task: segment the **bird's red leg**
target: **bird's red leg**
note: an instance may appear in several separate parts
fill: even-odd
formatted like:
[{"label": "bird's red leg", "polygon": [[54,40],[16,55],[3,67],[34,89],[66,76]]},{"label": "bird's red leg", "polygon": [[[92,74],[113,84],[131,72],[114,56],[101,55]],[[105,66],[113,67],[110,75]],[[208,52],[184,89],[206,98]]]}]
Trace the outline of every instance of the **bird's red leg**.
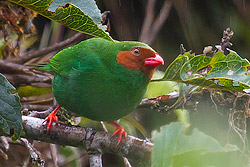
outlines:
[{"label": "bird's red leg", "polygon": [[109,124],[115,127],[117,129],[113,132],[112,137],[113,137],[118,133],[117,147],[119,145],[122,139],[122,136],[124,136],[126,142],[127,138],[127,134],[122,126],[121,126],[115,122],[113,121],[109,122],[106,122]]},{"label": "bird's red leg", "polygon": [[45,121],[48,122],[47,129],[47,134],[48,134],[52,124],[52,122],[58,122],[58,117],[56,115],[57,111],[59,110],[61,106],[59,105],[56,109],[45,118]]}]

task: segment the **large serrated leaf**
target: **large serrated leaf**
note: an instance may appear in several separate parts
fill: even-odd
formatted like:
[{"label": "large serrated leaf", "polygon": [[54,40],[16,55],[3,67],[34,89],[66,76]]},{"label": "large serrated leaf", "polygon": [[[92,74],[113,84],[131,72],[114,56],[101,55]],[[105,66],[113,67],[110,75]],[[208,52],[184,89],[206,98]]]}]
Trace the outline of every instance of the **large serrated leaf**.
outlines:
[{"label": "large serrated leaf", "polygon": [[196,85],[203,87],[213,88],[225,90],[230,90],[235,92],[239,92],[250,93],[250,65],[248,60],[241,58],[235,51],[229,50],[230,53],[228,55],[224,55],[223,52],[218,52],[212,57],[208,57],[204,55],[199,55],[195,56],[195,55],[188,52],[178,56],[169,66],[166,71],[164,76],[161,80],[166,80],[182,82],[187,84]]},{"label": "large serrated leaf", "polygon": [[[20,136],[22,129],[22,123],[21,106],[19,97],[17,93],[12,93],[16,90],[0,72],[0,126],[4,131],[5,133],[13,135],[12,136],[12,140],[14,141],[17,140]],[[10,134],[13,133],[11,132],[13,129],[14,134]]]},{"label": "large serrated leaf", "polygon": [[154,146],[152,158],[152,167],[182,167],[186,166],[195,167],[211,166],[222,167],[222,166],[233,167],[236,165],[240,167],[241,166],[239,161],[240,155],[239,149],[235,146],[230,145],[226,147],[222,147],[215,139],[195,129],[189,136],[185,134],[186,127],[184,123],[172,123],[169,125],[163,126],[160,132],[155,133],[153,136]]},{"label": "large serrated leaf", "polygon": [[66,26],[71,29],[91,35],[97,37],[101,38],[106,39],[113,42],[113,40],[105,31],[106,27],[101,25],[101,14],[94,0],[68,0],[70,1],[62,0],[41,0],[43,1],[37,0],[8,0],[19,5],[30,9],[50,19]]}]

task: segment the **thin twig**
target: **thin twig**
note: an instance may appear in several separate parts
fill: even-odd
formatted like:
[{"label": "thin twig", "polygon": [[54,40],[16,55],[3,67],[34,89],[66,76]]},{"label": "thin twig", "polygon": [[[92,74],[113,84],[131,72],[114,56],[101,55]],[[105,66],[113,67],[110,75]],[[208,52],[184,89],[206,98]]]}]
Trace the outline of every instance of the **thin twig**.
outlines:
[{"label": "thin twig", "polygon": [[145,18],[142,28],[141,34],[139,40],[148,44],[151,44],[160,30],[163,25],[168,17],[170,11],[172,6],[173,0],[165,0],[165,1],[161,10],[160,8],[160,12],[159,14],[155,20],[154,22],[154,18],[155,4],[157,1],[155,0],[149,0],[147,5],[145,15],[146,15]]},{"label": "thin twig", "polygon": [[4,159],[4,160],[8,160],[8,156],[0,147],[0,157]]},{"label": "thin twig", "polygon": [[100,154],[90,154],[89,163],[90,161],[90,167],[102,167],[102,160],[101,156],[103,155]]},{"label": "thin twig", "polygon": [[8,141],[5,136],[0,136],[0,141],[2,144],[5,150],[8,151],[9,149],[9,145]]},{"label": "thin twig", "polygon": [[33,163],[40,167],[44,167],[45,163],[45,162],[41,157],[39,152],[34,148],[33,147],[29,142],[28,140],[24,138],[20,138],[20,140],[24,143],[30,154],[30,156],[32,159],[32,163]]},{"label": "thin twig", "polygon": [[137,108],[149,108],[153,109],[156,108],[160,108],[161,106],[165,107],[164,106],[170,102],[168,101],[175,100],[179,97],[179,92],[175,91],[170,93],[169,94],[155,97],[142,99],[140,103]]},{"label": "thin twig", "polygon": [[160,13],[153,24],[151,31],[152,32],[147,35],[149,35],[147,43],[150,44],[152,43],[158,33],[165,22],[169,15],[170,11],[171,10],[173,1],[171,0],[166,0],[163,5],[162,10],[161,8]]},{"label": "thin twig", "polygon": [[[249,109],[249,103],[250,98],[249,95],[240,93],[237,93],[237,94],[234,100],[233,105],[233,109],[229,116],[229,124],[236,134],[238,134],[238,135],[241,140],[243,144],[243,147],[242,151],[244,152],[247,148],[248,140],[247,142],[247,137],[246,132],[247,134],[246,119],[246,114]],[[235,125],[235,121],[237,121],[236,114],[241,114],[239,113],[243,113],[243,115],[241,118],[242,119],[241,124],[243,124],[243,129],[240,129],[238,126],[240,125]],[[244,96],[249,98],[248,99],[247,104],[243,105],[241,101],[240,100],[242,99],[240,98],[244,98]],[[241,102],[237,103],[239,101]],[[239,104],[240,103],[240,106]],[[243,112],[242,111],[243,109]]]},{"label": "thin twig", "polygon": [[213,91],[215,90],[210,89],[210,98],[212,102],[215,107],[216,112],[221,115],[223,114],[219,112],[218,107],[216,103],[213,98]]},{"label": "thin twig", "polygon": [[34,112],[35,115],[43,115],[41,116],[35,116],[33,117],[46,118],[44,117],[48,116],[49,113],[47,112],[45,113],[44,114],[43,111],[50,109],[51,107],[51,105],[37,104],[22,104],[22,108],[25,109],[38,111],[42,111],[42,112],[42,113],[40,114],[40,112],[39,112],[35,114]]},{"label": "thin twig", "polygon": [[17,86],[22,85],[30,85],[36,83],[46,83],[50,84],[52,81],[52,79],[46,76],[42,75],[31,75],[15,74],[5,74],[6,78],[14,85],[17,87]]},{"label": "thin twig", "polygon": [[6,60],[0,60],[0,73],[4,74],[9,81],[16,86],[23,85],[28,85],[36,83],[46,83],[50,84],[52,79],[51,80],[51,75],[46,73],[42,73],[39,71],[34,69],[34,67],[22,65],[15,63],[10,62]]},{"label": "thin twig", "polygon": [[124,163],[124,167],[132,167],[132,166],[128,160],[127,158],[123,157]]},{"label": "thin twig", "polygon": [[[8,151],[9,149],[9,143],[7,139],[8,138],[4,136],[0,136],[0,142],[2,145],[5,151]],[[8,160],[8,155],[3,151],[1,147],[0,148],[0,157],[1,157],[6,160]]]},{"label": "thin twig", "polygon": [[0,60],[0,71],[1,73],[14,74],[33,74],[32,69],[32,67],[27,66],[14,63],[10,62],[6,60]]},{"label": "thin twig", "polygon": [[100,123],[102,127],[105,132],[109,132],[108,131],[103,121],[100,121]]},{"label": "thin twig", "polygon": [[31,51],[28,53],[22,56],[17,59],[15,59],[12,61],[19,64],[23,64],[28,61],[32,59],[49,53],[53,51],[56,51],[62,49],[66,47],[82,40],[85,35],[82,33],[77,33],[72,37],[66,40],[55,44],[49,47],[41,49],[42,50]]},{"label": "thin twig", "polygon": [[146,38],[150,32],[151,27],[154,19],[154,11],[156,0],[148,0],[145,14],[145,19],[143,23],[141,34],[139,40],[140,41],[141,41],[145,42],[146,40]]},{"label": "thin twig", "polygon": [[57,162],[57,148],[55,144],[49,144],[50,150],[51,155],[54,167],[58,167]]},{"label": "thin twig", "polygon": [[51,107],[47,109],[47,110],[39,112],[35,111],[29,112],[31,113],[27,116],[33,117],[42,118],[46,118],[53,110],[53,108]]}]

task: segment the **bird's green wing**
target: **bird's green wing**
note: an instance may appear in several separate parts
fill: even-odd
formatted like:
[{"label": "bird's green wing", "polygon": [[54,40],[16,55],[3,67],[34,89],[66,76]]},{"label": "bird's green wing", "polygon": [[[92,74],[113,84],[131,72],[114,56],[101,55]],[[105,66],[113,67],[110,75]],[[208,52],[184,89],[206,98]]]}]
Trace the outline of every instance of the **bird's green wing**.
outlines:
[{"label": "bird's green wing", "polygon": [[85,68],[89,70],[93,66],[91,65],[103,61],[110,61],[108,60],[111,54],[112,56],[113,54],[113,50],[115,50],[112,44],[114,44],[111,42],[103,39],[97,38],[93,38],[88,40],[83,41],[76,45],[65,49],[56,54],[50,61],[50,65],[53,70],[54,71],[58,74],[65,77],[69,77],[71,71],[76,69],[80,69],[84,70]]},{"label": "bird's green wing", "polygon": [[40,70],[46,70],[53,71],[53,69],[52,69],[50,64],[48,63],[40,63],[36,65],[36,68]]},{"label": "bird's green wing", "polygon": [[92,53],[91,52],[92,49],[89,47],[87,42],[85,41],[83,41],[76,45],[65,49],[56,54],[50,61],[50,65],[54,72],[60,75],[68,78],[70,74],[71,71],[75,69],[73,68],[79,68],[80,64],[78,64],[84,60],[82,59],[88,59],[87,57],[91,56]]},{"label": "bird's green wing", "polygon": [[63,50],[58,53],[51,59],[50,58],[50,63],[51,67],[55,73],[56,73],[62,76],[67,77],[69,76],[69,74],[75,63],[76,62],[78,61],[79,57],[77,53],[77,47],[73,46],[74,47],[69,47]]}]

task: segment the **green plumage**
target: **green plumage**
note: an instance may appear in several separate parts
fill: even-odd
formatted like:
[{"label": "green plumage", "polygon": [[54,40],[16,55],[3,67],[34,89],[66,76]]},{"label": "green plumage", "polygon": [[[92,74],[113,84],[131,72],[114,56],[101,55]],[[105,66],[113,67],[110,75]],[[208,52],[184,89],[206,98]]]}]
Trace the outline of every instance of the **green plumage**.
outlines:
[{"label": "green plumage", "polygon": [[131,112],[136,108],[144,94],[149,80],[148,76],[138,70],[127,70],[123,65],[117,64],[116,55],[121,51],[129,50],[135,46],[140,46],[151,49],[148,45],[138,42],[131,42],[127,41],[121,42],[116,41],[115,43],[99,38],[91,38],[93,39],[86,40],[72,47],[70,47],[61,51],[50,60],[50,64],[45,65],[42,68],[49,70],[50,69],[55,72],[52,89],[55,97],[58,103],[65,108],[81,116],[83,116],[93,120],[102,121],[111,121],[116,120],[126,115]]}]

